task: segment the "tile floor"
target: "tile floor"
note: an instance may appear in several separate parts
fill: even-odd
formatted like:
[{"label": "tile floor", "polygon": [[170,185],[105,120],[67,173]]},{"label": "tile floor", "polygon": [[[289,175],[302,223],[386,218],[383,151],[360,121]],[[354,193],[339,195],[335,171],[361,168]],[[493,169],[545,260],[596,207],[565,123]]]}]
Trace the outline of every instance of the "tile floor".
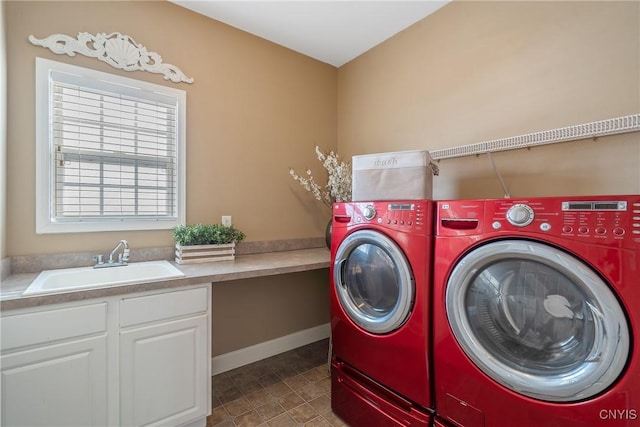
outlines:
[{"label": "tile floor", "polygon": [[207,420],[207,427],[240,427],[286,427],[290,426],[321,427],[346,427],[347,425],[331,411],[330,394],[330,375],[327,363],[329,341],[326,339],[214,376],[213,381],[213,396],[212,414]]}]

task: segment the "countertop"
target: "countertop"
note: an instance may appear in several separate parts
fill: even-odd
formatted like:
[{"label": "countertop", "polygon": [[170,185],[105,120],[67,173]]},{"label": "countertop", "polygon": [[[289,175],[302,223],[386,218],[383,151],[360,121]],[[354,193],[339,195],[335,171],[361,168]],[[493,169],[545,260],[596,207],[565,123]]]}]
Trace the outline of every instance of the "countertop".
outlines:
[{"label": "countertop", "polygon": [[15,274],[2,281],[0,288],[0,310],[6,310],[44,305],[139,292],[185,286],[203,283],[212,283],[265,276],[299,272],[320,269],[329,267],[330,261],[330,253],[328,249],[322,248],[307,249],[242,255],[236,255],[235,261],[224,261],[196,264],[174,265],[187,276],[182,278],[141,283],[38,295],[22,296],[24,291],[38,275],[38,273]]}]

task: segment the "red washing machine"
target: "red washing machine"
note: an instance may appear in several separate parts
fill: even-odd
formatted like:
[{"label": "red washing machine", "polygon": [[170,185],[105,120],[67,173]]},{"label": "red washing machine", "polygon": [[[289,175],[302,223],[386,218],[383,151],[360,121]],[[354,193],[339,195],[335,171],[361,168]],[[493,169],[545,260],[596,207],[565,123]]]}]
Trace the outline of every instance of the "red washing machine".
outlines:
[{"label": "red washing machine", "polygon": [[432,421],[431,416],[432,400],[428,344],[430,340],[430,317],[433,211],[434,201],[363,202],[335,203],[333,209],[331,268],[332,392],[332,410],[352,426],[429,426]]},{"label": "red washing machine", "polygon": [[638,344],[640,325],[640,195],[611,196],[442,201],[437,203],[434,269],[434,370],[436,426],[490,427],[516,426],[523,427],[640,426],[640,356]]}]

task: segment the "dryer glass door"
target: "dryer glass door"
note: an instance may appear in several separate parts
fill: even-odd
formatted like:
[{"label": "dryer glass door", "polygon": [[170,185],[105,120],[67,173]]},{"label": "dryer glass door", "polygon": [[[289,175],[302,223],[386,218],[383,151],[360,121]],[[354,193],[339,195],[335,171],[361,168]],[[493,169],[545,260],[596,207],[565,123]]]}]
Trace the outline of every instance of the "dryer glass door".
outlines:
[{"label": "dryer glass door", "polygon": [[366,331],[378,334],[385,334],[397,329],[406,321],[411,311],[415,293],[414,282],[410,265],[402,251],[393,241],[383,234],[369,230],[361,230],[353,233],[343,240],[337,250],[334,263],[334,287],[340,304],[350,318]]},{"label": "dryer glass door", "polygon": [[586,399],[603,391],[615,381],[624,368],[629,352],[629,333],[624,312],[608,285],[582,261],[553,247],[535,242],[520,240],[505,240],[490,243],[471,251],[456,265],[449,278],[446,291],[446,307],[449,323],[457,340],[469,358],[484,372],[496,381],[521,394],[545,401],[574,401]]}]

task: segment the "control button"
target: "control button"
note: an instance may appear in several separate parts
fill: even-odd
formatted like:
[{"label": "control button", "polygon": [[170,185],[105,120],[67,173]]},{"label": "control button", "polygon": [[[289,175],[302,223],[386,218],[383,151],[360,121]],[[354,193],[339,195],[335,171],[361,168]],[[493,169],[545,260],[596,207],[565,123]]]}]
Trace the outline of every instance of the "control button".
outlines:
[{"label": "control button", "polygon": [[551,224],[545,222],[540,225],[540,229],[545,232],[550,230],[551,228]]},{"label": "control button", "polygon": [[595,229],[595,233],[599,235],[605,235],[606,233],[606,228],[604,227],[596,227]]},{"label": "control button", "polygon": [[634,230],[633,229],[632,234],[640,234],[640,230]]},{"label": "control button", "polygon": [[506,214],[506,218],[508,222],[515,226],[522,227],[529,225],[533,221],[534,217],[534,213],[533,209],[529,206],[525,204],[515,204],[508,210]]},{"label": "control button", "polygon": [[589,232],[589,228],[586,226],[581,226],[578,228],[578,232],[581,234],[587,234]]},{"label": "control button", "polygon": [[408,221],[407,224],[408,225],[410,226],[414,223],[412,221]]},{"label": "control button", "polygon": [[404,225],[404,220],[401,220],[400,223],[402,225]]},{"label": "control button", "polygon": [[397,220],[393,220],[393,224],[397,224],[399,222]]},{"label": "control button", "polygon": [[359,222],[363,222],[362,221],[361,217],[357,216],[359,217],[356,217],[356,222],[361,223]]},{"label": "control button", "polygon": [[382,218],[378,218],[377,222],[380,224],[384,221],[383,220]]},{"label": "control button", "polygon": [[638,223],[633,223],[632,225],[633,227],[640,228],[640,224]]},{"label": "control button", "polygon": [[612,230],[613,234],[617,236],[621,236],[625,234],[625,230],[624,229],[620,227],[617,227]]},{"label": "control button", "polygon": [[492,223],[492,228],[497,230],[501,228],[501,223],[498,221],[496,221]]},{"label": "control button", "polygon": [[573,228],[570,226],[563,226],[562,228],[562,232],[565,233],[571,233],[573,232]]},{"label": "control button", "polygon": [[367,205],[364,209],[364,210],[363,214],[366,219],[369,220],[373,219],[376,215],[376,211],[373,205]]}]

